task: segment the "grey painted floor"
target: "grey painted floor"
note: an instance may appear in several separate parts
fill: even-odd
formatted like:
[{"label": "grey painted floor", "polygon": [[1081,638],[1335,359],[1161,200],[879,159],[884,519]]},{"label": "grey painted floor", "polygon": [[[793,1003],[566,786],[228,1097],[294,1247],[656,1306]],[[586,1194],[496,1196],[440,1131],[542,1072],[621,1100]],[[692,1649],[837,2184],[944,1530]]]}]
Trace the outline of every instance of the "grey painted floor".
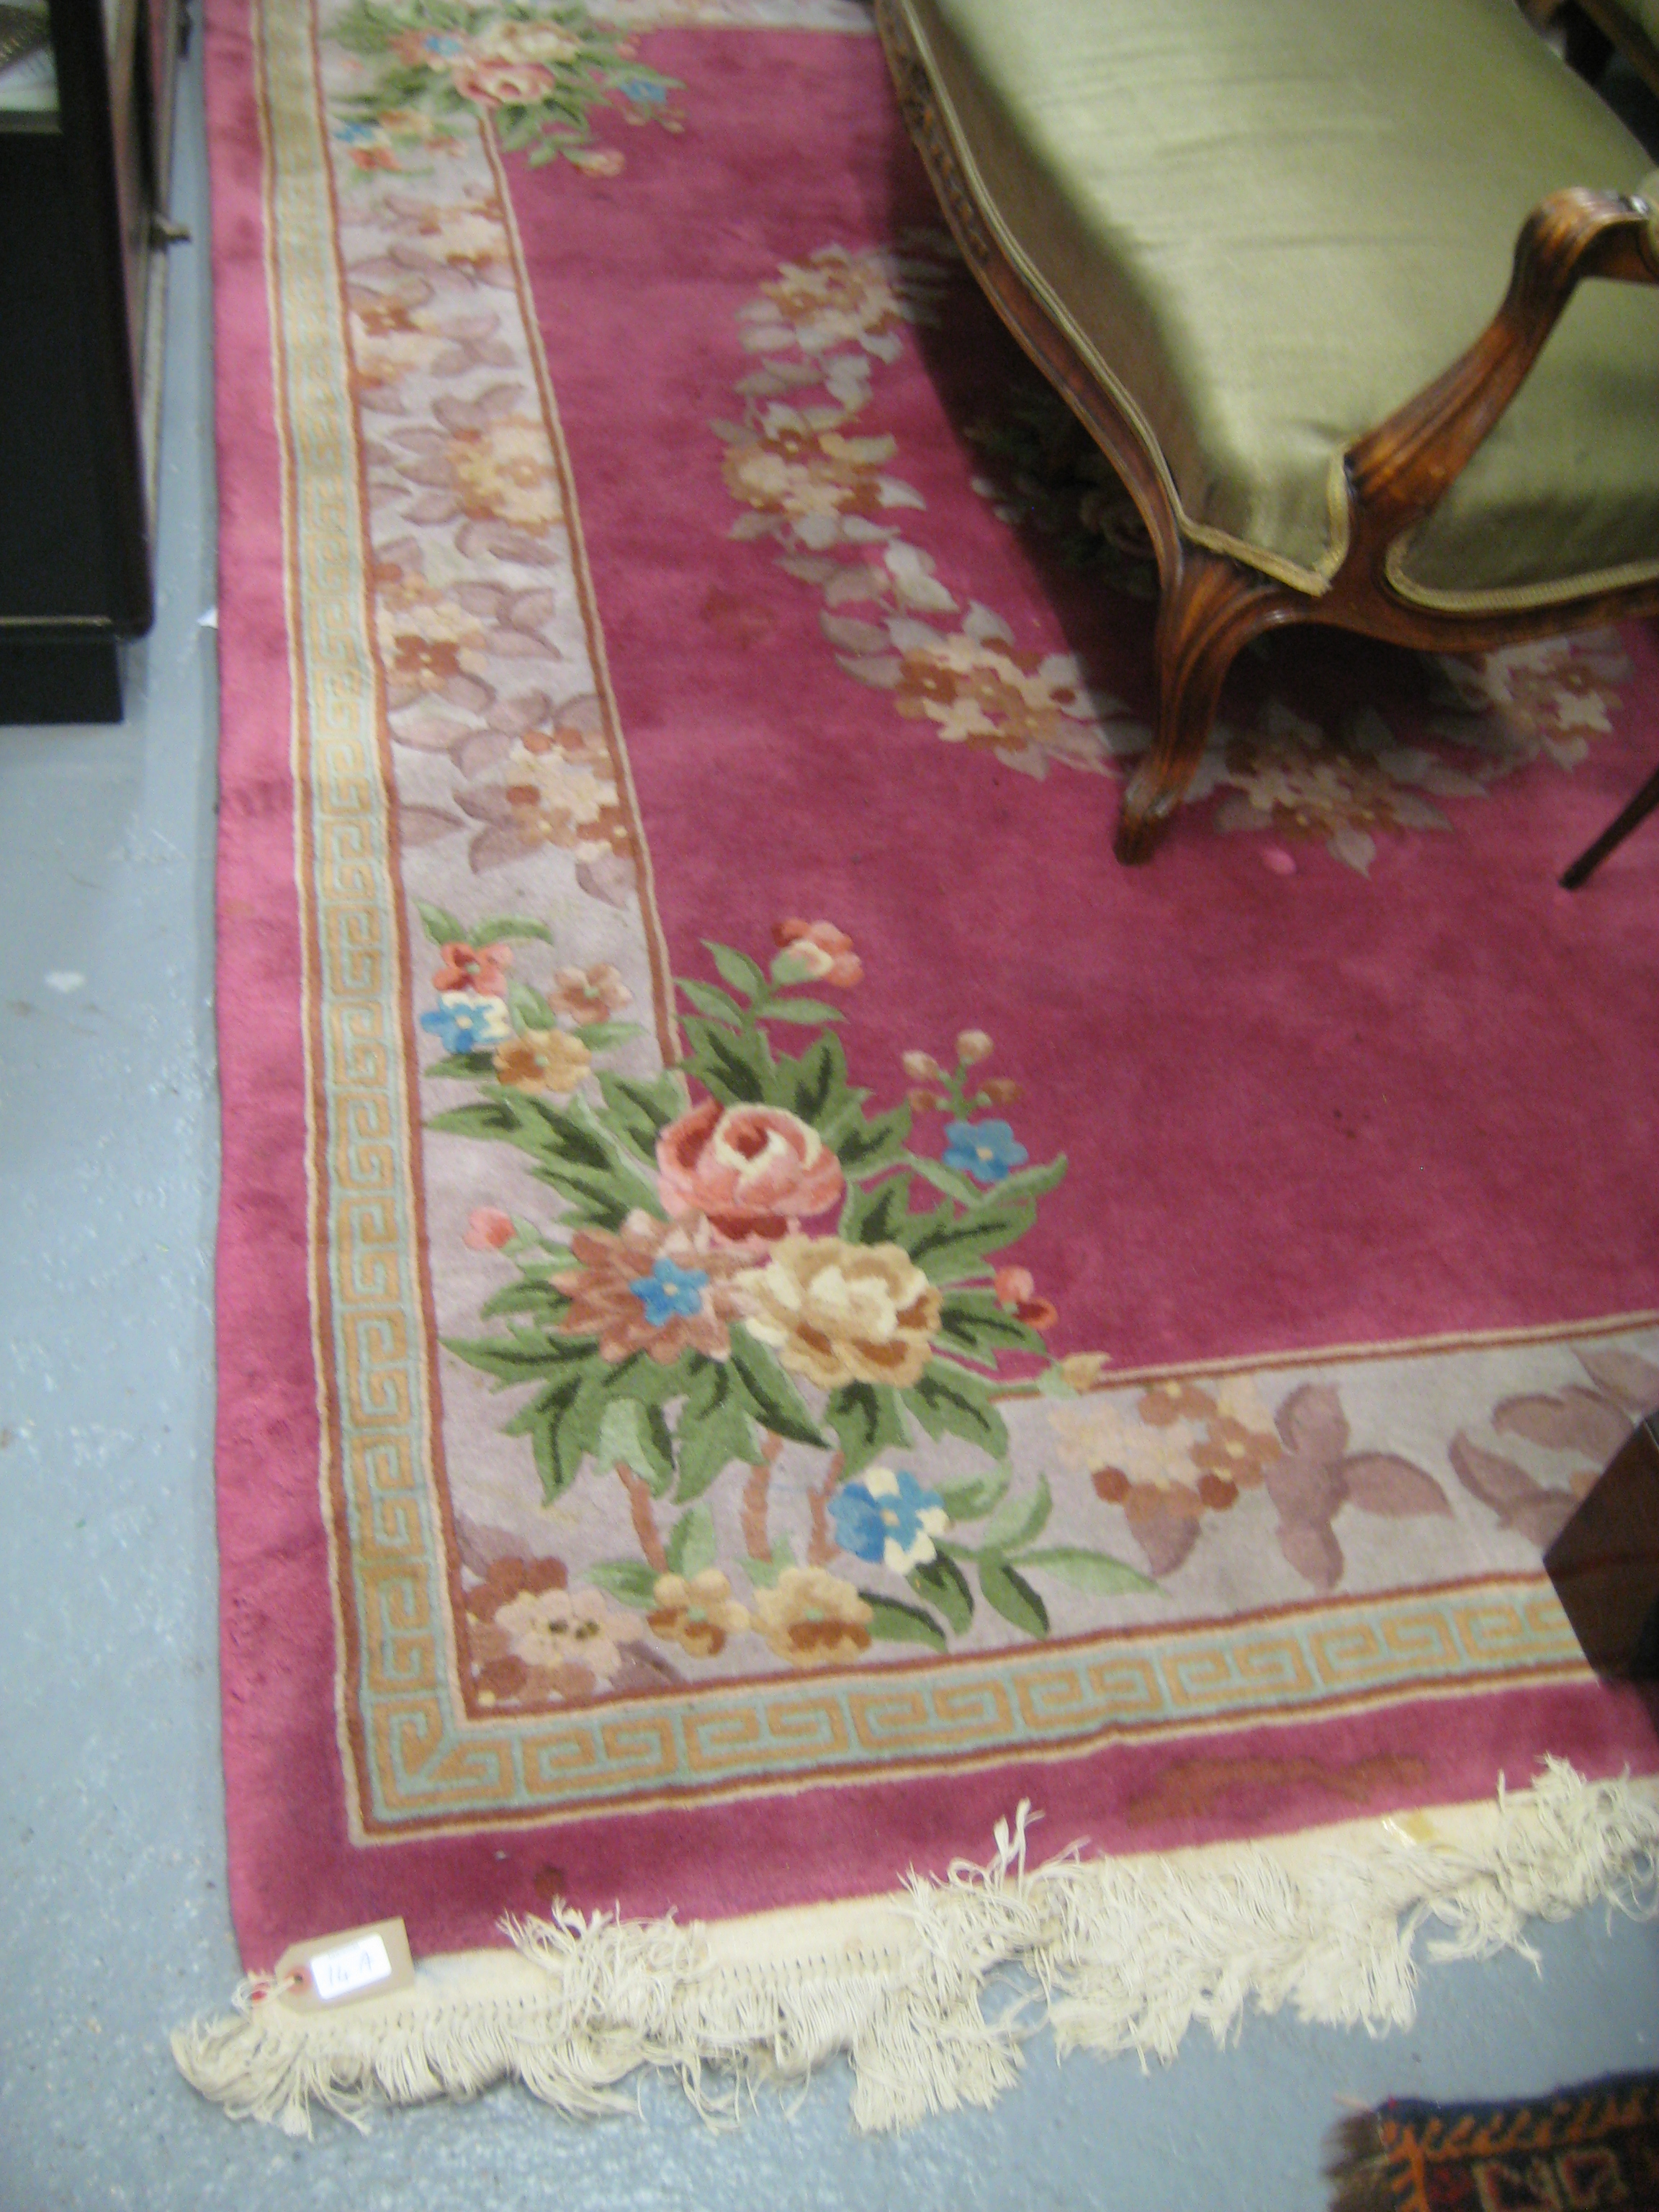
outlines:
[{"label": "grey painted floor", "polygon": [[0,2212],[82,2212],[90,2207],[349,2208],[689,2207],[1118,2207],[1124,2212],[1299,2212],[1322,2205],[1322,2138],[1346,2108],[1392,2094],[1520,2094],[1613,2069],[1659,2064],[1659,1930],[1593,1916],[1540,1935],[1541,1973],[1515,1958],[1483,1968],[1427,1968],[1417,2030],[1378,2041],[1259,2020],[1226,2051],[1194,2041],[1167,2072],[1054,2057],[1034,2044],[1024,2086],[996,2111],[932,2124],[896,2142],[854,2136],[843,2077],[821,2079],[793,2116],[774,2105],[734,2136],[709,2136],[672,2090],[647,2092],[645,2118],[577,2130],[511,2092],[469,2107],[381,2116],[366,2141],[325,2116],[310,2145],[224,2121],[174,2075],[164,2037],[186,2014],[222,2005],[238,1971],[224,1905],[216,1703],[210,1297],[217,1127],[211,1006],[215,663],[210,360],[198,91],[191,65],[177,200],[198,242],[175,251],[167,381],[160,622],[129,667],[130,717],[118,731],[0,731],[0,884],[8,971],[0,1000],[0,1259],[7,1341],[0,1358]]}]

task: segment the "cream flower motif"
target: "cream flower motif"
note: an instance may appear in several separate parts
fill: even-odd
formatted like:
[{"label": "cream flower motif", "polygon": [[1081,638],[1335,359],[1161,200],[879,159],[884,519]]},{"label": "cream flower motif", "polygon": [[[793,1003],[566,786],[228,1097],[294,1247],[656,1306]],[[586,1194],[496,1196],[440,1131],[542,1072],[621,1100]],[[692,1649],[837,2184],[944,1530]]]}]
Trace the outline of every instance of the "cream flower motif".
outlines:
[{"label": "cream flower motif", "polygon": [[902,715],[933,721],[942,740],[1005,753],[1071,743],[1066,724],[1093,725],[1095,709],[1073,657],[1054,654],[1032,665],[1035,658],[960,632],[904,653],[894,702]]},{"label": "cream flower motif", "polygon": [[447,454],[455,477],[462,510],[475,520],[497,519],[531,536],[545,531],[559,520],[561,510],[546,434],[540,423],[515,415],[496,420],[453,440]]},{"label": "cream flower motif", "polygon": [[1585,757],[1588,736],[1609,732],[1621,685],[1630,679],[1631,665],[1617,631],[1605,630],[1516,644],[1469,659],[1446,658],[1441,665],[1467,705],[1497,714],[1505,734],[1526,758],[1543,749],[1561,766],[1571,768]]},{"label": "cream flower motif", "polygon": [[507,761],[507,793],[516,814],[521,815],[527,840],[549,842],[574,853],[579,860],[595,860],[617,848],[623,807],[615,779],[582,761],[573,761],[559,750],[540,752],[519,744]]},{"label": "cream flower motif", "polygon": [[768,1265],[738,1273],[733,1284],[749,1332],[775,1352],[785,1367],[827,1389],[859,1381],[902,1387],[916,1382],[930,1358],[941,1311],[941,1294],[905,1252],[896,1245],[860,1246],[834,1237],[810,1238],[792,1233],[780,1240]]},{"label": "cream flower motif", "polygon": [[1061,1462],[1072,1470],[1087,1474],[1109,1467],[1121,1471],[1133,1484],[1196,1489],[1203,1474],[1192,1456],[1200,1434],[1190,1420],[1178,1419],[1165,1425],[1149,1425],[1108,1401],[1094,1401],[1085,1405],[1063,1404],[1052,1408],[1050,1419]]},{"label": "cream flower motif", "polygon": [[395,382],[407,374],[424,372],[447,342],[440,334],[410,325],[380,331],[366,325],[361,317],[354,315],[354,351],[356,371],[361,384],[375,388]]},{"label": "cream flower motif", "polygon": [[436,238],[441,258],[452,266],[480,269],[508,259],[507,240],[501,222],[489,211],[462,209],[441,211],[428,232]]},{"label": "cream flower motif", "polygon": [[786,1568],[775,1587],[757,1593],[755,1626],[773,1653],[799,1670],[813,1669],[857,1657],[871,1645],[872,1609],[852,1586],[823,1568]]},{"label": "cream flower motif", "polygon": [[1219,1415],[1255,1435],[1277,1434],[1273,1416],[1262,1401],[1255,1380],[1248,1375],[1225,1376],[1212,1385]]},{"label": "cream flower motif", "polygon": [[488,640],[483,623],[459,605],[416,579],[405,577],[382,587],[376,610],[377,635],[392,684],[423,690],[434,690],[460,674],[477,675],[482,668]]},{"label": "cream flower motif", "polygon": [[506,1635],[515,1655],[533,1668],[554,1670],[573,1662],[587,1669],[599,1682],[608,1681],[622,1662],[621,1644],[636,1639],[639,1626],[632,1618],[612,1610],[602,1593],[590,1588],[573,1593],[562,1589],[520,1594],[497,1608],[494,1625]]},{"label": "cream flower motif", "polygon": [[477,57],[509,63],[532,63],[553,65],[575,58],[580,52],[582,43],[574,33],[556,24],[500,21],[468,42],[472,53]]},{"label": "cream flower motif", "polygon": [[839,345],[855,343],[880,359],[893,360],[898,352],[898,328],[903,322],[932,319],[932,300],[949,273],[939,262],[874,248],[854,252],[839,246],[817,249],[805,263],[784,263],[776,278],[762,288],[762,298],[744,312],[744,343],[754,350],[775,350],[794,344],[808,354],[822,354]]}]

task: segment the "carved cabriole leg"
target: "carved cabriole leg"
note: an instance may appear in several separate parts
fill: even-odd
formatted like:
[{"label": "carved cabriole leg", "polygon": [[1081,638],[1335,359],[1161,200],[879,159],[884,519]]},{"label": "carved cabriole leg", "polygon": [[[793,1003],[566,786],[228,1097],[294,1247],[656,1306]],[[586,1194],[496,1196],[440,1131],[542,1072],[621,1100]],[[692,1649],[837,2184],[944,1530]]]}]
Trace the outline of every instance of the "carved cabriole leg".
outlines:
[{"label": "carved cabriole leg", "polygon": [[1139,764],[1125,793],[1115,841],[1118,860],[1133,865],[1150,858],[1194,774],[1206,744],[1225,674],[1241,648],[1267,629],[1303,618],[1309,606],[1296,595],[1223,556],[1187,547],[1177,579],[1162,597],[1155,641],[1158,693],[1158,724],[1153,747]]}]

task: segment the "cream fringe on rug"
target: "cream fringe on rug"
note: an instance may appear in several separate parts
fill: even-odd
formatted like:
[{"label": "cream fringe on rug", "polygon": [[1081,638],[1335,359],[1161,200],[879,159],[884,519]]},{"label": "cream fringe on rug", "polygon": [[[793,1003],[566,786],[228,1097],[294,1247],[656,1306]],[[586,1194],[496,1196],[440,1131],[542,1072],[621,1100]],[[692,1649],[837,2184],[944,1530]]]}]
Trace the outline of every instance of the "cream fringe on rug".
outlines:
[{"label": "cream fringe on rug", "polygon": [[[1432,1958],[1480,1958],[1525,1944],[1528,1918],[1561,1919],[1600,1899],[1639,1917],[1659,1911],[1659,1784],[1584,1781],[1565,1763],[1550,1760],[1533,1789],[1483,1805],[1343,1825],[1276,1841],[1129,1858],[1084,1859],[1075,1850],[1027,1871],[1028,1807],[996,1828],[996,1855],[988,1869],[957,1863],[942,1884],[914,1879],[896,1895],[706,1925],[623,1923],[603,1915],[503,1923],[515,1948],[424,1960],[413,1989],[331,2012],[299,2014],[257,1977],[238,1990],[236,2015],[180,2030],[172,2047],[185,2078],[228,2112],[308,2134],[313,2101],[357,2122],[368,2105],[471,2096],[509,2076],[567,2115],[587,2117],[633,2106],[617,2086],[642,2067],[673,2072],[705,2118],[732,2121],[761,2081],[798,2081],[838,2052],[852,2060],[854,2118],[864,2130],[895,2130],[966,2103],[988,2106],[1017,2078],[1023,2040],[1046,2014],[1060,2046],[1170,2060],[1194,2021],[1224,2039],[1250,2008],[1378,2032],[1413,2019],[1417,1929],[1433,1922]],[[988,2016],[981,2001],[1000,1976],[1002,1997]]]}]

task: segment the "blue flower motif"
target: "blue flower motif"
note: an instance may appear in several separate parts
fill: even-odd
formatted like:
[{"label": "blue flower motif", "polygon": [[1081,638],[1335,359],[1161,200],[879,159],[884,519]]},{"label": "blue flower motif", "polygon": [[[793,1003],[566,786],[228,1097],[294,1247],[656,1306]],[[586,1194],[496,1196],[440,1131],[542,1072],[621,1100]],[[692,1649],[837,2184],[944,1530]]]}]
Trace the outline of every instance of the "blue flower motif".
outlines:
[{"label": "blue flower motif", "polygon": [[454,33],[428,30],[421,38],[421,49],[425,53],[442,58],[453,58],[465,52],[465,42],[461,37]]},{"label": "blue flower motif", "polygon": [[1015,1139],[1010,1125],[1003,1121],[969,1122],[951,1121],[945,1128],[947,1145],[943,1164],[989,1186],[1000,1182],[1030,1158],[1027,1150]]},{"label": "blue flower motif", "polygon": [[361,119],[343,119],[336,122],[333,127],[333,136],[344,143],[356,143],[374,138],[379,135],[380,125],[377,122]]},{"label": "blue flower motif", "polygon": [[436,1009],[420,1017],[420,1025],[435,1035],[449,1054],[463,1054],[491,1049],[509,1039],[514,1031],[505,1000],[473,992],[441,993]]},{"label": "blue flower motif", "polygon": [[649,1274],[629,1281],[629,1288],[644,1308],[647,1322],[653,1328],[665,1328],[674,1317],[692,1317],[701,1311],[702,1295],[710,1279],[706,1271],[696,1268],[683,1268],[665,1255],[657,1258]]},{"label": "blue flower motif", "polygon": [[669,98],[667,87],[657,80],[641,76],[629,76],[617,80],[618,88],[627,99],[638,103],[662,104]]},{"label": "blue flower motif", "polygon": [[949,1523],[940,1494],[923,1487],[909,1471],[872,1467],[858,1480],[844,1486],[830,1502],[836,1537],[842,1549],[866,1561],[879,1561],[902,1574],[935,1558],[934,1539]]}]

